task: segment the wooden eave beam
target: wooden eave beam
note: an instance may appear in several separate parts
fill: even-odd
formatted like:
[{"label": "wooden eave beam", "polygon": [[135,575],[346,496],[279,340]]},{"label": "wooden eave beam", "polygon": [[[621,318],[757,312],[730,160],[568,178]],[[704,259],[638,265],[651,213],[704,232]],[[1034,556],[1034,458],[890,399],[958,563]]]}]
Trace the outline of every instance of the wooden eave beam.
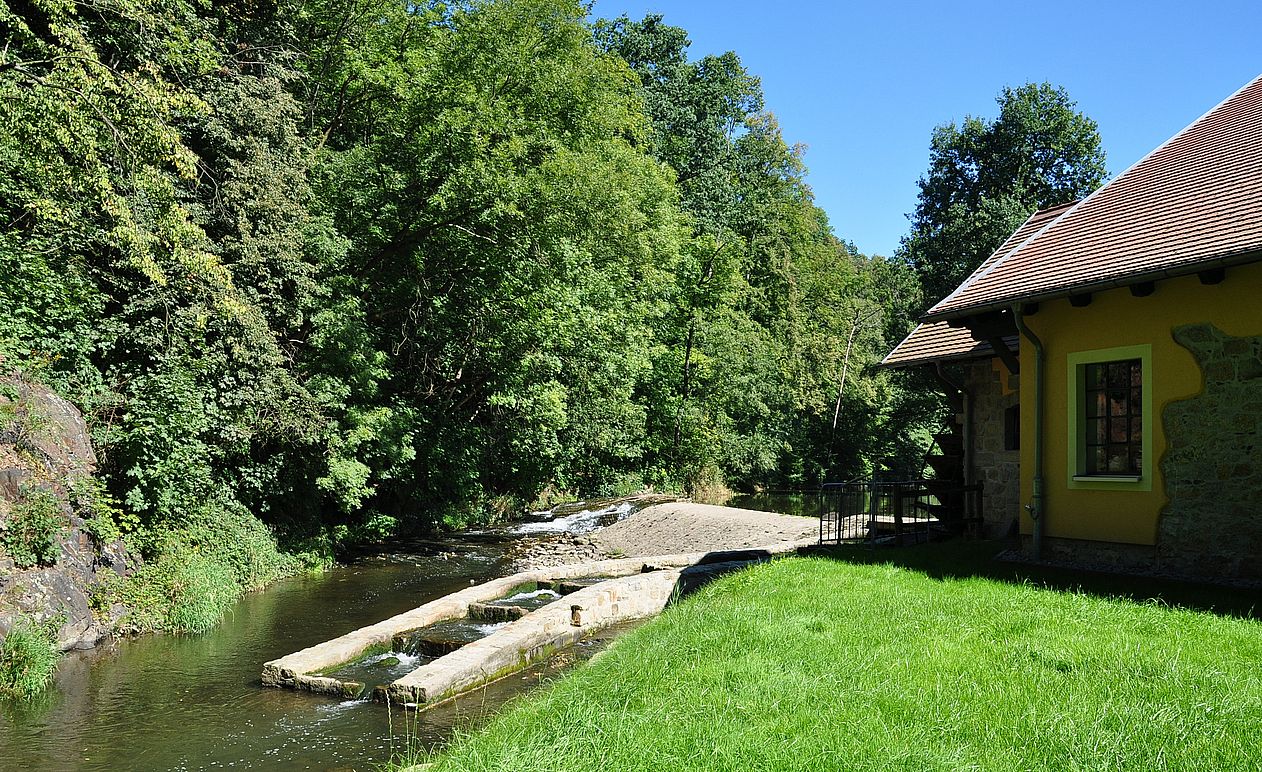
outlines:
[{"label": "wooden eave beam", "polygon": [[1217,267],[1197,272],[1197,276],[1202,285],[1216,285],[1225,280],[1226,269],[1222,267]]},{"label": "wooden eave beam", "polygon": [[1008,370],[1011,375],[1019,374],[1020,368],[1019,358],[1008,348],[1002,338],[998,337],[992,337],[988,341],[995,352]]}]

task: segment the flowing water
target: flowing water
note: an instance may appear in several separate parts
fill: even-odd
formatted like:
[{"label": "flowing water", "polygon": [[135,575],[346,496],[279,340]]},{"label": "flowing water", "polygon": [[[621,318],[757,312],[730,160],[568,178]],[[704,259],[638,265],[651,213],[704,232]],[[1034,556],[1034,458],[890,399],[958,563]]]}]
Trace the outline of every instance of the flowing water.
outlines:
[{"label": "flowing water", "polygon": [[[564,653],[543,664],[421,714],[411,715],[363,701],[347,701],[259,686],[262,663],[399,613],[468,585],[506,574],[505,537],[473,535],[452,540],[421,554],[375,556],[314,576],[290,578],[243,599],[214,631],[200,636],[159,635],[116,641],[95,650],[65,655],[56,673],[56,686],[29,705],[0,703],[0,770],[102,770],[299,769],[376,770],[405,745],[405,734],[427,748],[446,740],[454,727],[476,725],[503,702],[595,652],[612,634]],[[402,651],[379,659],[377,674],[402,673],[422,655]]]}]

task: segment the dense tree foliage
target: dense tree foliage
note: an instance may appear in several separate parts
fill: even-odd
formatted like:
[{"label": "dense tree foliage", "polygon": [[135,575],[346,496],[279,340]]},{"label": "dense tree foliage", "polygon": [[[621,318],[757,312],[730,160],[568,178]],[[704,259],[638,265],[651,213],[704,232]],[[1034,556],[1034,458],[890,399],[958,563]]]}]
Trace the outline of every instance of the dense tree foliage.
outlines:
[{"label": "dense tree foliage", "polygon": [[50,382],[86,411],[102,458],[105,512],[150,558],[148,585],[124,590],[148,609],[200,560],[219,566],[199,573],[247,588],[285,568],[268,536],[315,546],[490,516],[551,496],[666,488],[803,484],[860,473],[881,456],[905,453],[914,415],[871,364],[906,330],[907,311],[919,301],[914,273],[900,263],[863,255],[836,237],[804,181],[802,150],[787,145],[754,77],[731,52],[690,61],[686,33],[655,18],[592,22],[578,0],[484,0],[446,3],[385,0],[283,0],[273,3],[113,0],[84,4],[38,1],[0,6],[0,352],[5,364]]},{"label": "dense tree foliage", "polygon": [[952,122],[936,127],[931,138],[929,170],[919,181],[920,192],[910,234],[903,240],[899,255],[912,264],[920,276],[926,301],[932,302],[951,292],[1035,210],[1080,199],[1102,184],[1106,174],[1105,159],[1096,122],[1081,113],[1063,88],[1032,83],[1016,88],[1004,88],[997,98],[1000,113],[993,121],[968,116],[960,126]]}]

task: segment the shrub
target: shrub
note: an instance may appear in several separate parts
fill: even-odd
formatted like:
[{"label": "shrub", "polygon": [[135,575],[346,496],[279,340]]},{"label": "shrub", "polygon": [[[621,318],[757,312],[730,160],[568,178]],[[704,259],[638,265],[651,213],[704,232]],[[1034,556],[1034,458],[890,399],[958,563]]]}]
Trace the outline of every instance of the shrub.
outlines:
[{"label": "shrub", "polygon": [[126,532],[134,532],[139,526],[139,521],[135,514],[124,510],[109,493],[101,479],[94,476],[84,475],[72,477],[69,484],[70,501],[75,510],[84,520],[83,531],[93,538],[98,545],[104,545],[116,541]]},{"label": "shrub", "polygon": [[12,508],[8,521],[0,531],[0,546],[11,557],[18,568],[29,568],[39,565],[52,565],[60,554],[56,537],[64,524],[59,501],[51,491],[40,489],[25,489],[23,493],[23,500]]},{"label": "shrub", "polygon": [[147,563],[130,577],[107,580],[98,585],[93,594],[93,607],[101,611],[120,601],[130,609],[119,626],[132,632],[158,631],[199,633],[210,629],[244,592],[255,589],[303,567],[297,558],[280,553],[269,530],[258,519],[238,508],[209,503],[176,527],[148,532],[142,540]]},{"label": "shrub", "polygon": [[29,699],[40,693],[51,680],[59,656],[55,638],[55,622],[40,626],[26,620],[19,620],[0,643],[0,696],[15,699]]}]

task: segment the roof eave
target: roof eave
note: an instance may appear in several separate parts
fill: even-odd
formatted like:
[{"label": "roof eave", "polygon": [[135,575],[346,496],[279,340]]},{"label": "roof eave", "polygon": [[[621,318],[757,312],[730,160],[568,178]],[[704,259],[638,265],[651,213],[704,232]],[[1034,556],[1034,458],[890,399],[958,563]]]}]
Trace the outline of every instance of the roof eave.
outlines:
[{"label": "roof eave", "polygon": [[1121,288],[1145,282],[1186,276],[1216,268],[1226,268],[1256,262],[1262,260],[1262,250],[1251,250],[1244,252],[1227,254],[1192,263],[1165,269],[1117,277],[1101,281],[1085,283],[1034,294],[1016,296],[986,303],[938,313],[927,313],[920,317],[920,322],[933,322],[959,320],[989,312],[1007,310],[1015,304],[1037,303],[1105,290]]},{"label": "roof eave", "polygon": [[926,357],[913,360],[906,360],[890,363],[883,361],[877,364],[877,369],[899,369],[939,363],[947,363],[991,359],[997,355],[992,350],[984,353],[979,353],[948,355],[933,357]]}]

